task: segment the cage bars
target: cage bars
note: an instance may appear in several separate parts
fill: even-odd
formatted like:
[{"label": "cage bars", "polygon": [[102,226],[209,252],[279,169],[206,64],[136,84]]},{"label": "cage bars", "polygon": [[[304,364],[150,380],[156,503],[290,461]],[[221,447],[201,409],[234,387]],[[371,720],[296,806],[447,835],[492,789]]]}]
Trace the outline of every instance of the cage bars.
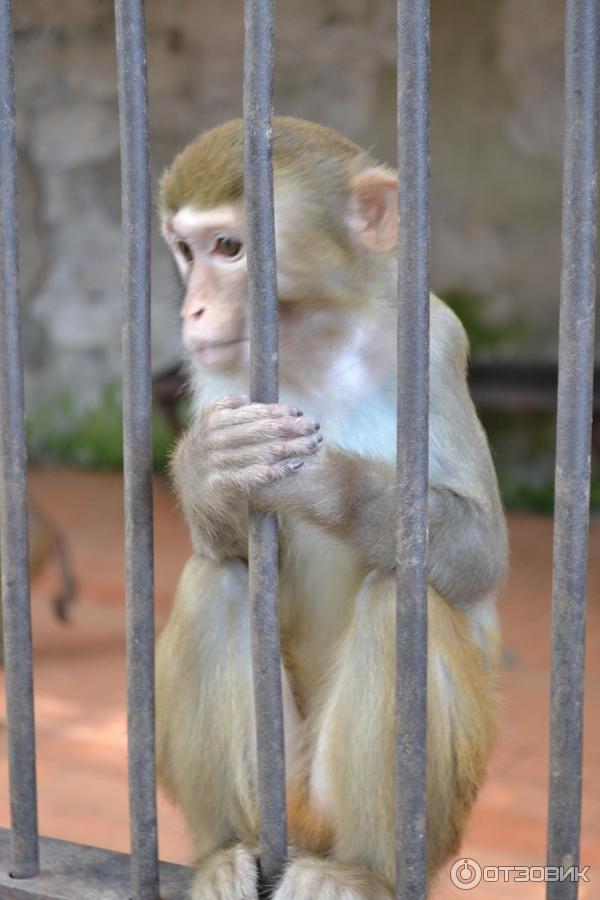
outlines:
[{"label": "cage bars", "polygon": [[396,645],[397,649],[396,715],[396,900],[425,900],[427,882],[426,837],[427,634],[427,580],[426,576],[428,459],[429,305],[429,128],[430,18],[429,0],[397,0],[397,139],[399,192],[397,390],[397,489],[398,517],[396,571],[397,583]]},{"label": "cage bars", "polygon": [[[559,330],[559,367],[555,491],[549,814],[548,823],[548,865],[568,867],[579,863],[582,769],[584,660],[589,522],[591,435],[596,284],[599,66],[600,10],[597,0],[567,0],[565,42],[565,111],[560,323]],[[547,883],[547,900],[577,900],[578,881],[562,881]]]},{"label": "cage bars", "polygon": [[[0,2],[0,525],[5,636],[11,807],[10,874],[0,871],[0,897],[68,898],[107,896],[106,868],[112,866],[111,896],[158,900],[158,878],[154,760],[154,661],[149,246],[151,208],[143,0],[115,0],[121,125],[125,303],[123,344],[129,763],[132,855],[127,890],[123,855],[42,839],[42,871],[38,874],[38,850],[29,595],[24,410],[18,279],[18,242],[11,0]],[[597,196],[599,11],[596,0],[566,0],[566,95],[554,566],[551,762],[548,851],[549,865],[577,865],[579,859],[584,641],[589,500]],[[397,0],[399,227],[398,270],[398,479],[396,776],[397,780],[397,900],[423,900],[426,894],[427,479],[429,287],[429,0]],[[246,0],[244,102],[247,245],[251,310],[251,400],[277,402],[278,337],[272,166],[273,0]],[[262,873],[268,887],[276,879],[286,860],[285,769],[277,595],[277,519],[252,510],[250,529],[250,592],[258,749],[258,778]],[[176,867],[164,867],[163,897],[170,900],[181,896],[189,875]],[[576,900],[577,882],[549,883],[547,900]],[[0,829],[0,860],[7,861],[8,833]]]},{"label": "cage bars", "polygon": [[[273,0],[245,0],[244,81],[244,182],[251,342],[250,401],[273,403],[278,401],[278,309],[275,253],[272,144],[273,48]],[[268,888],[273,884],[285,864],[287,853],[285,790],[285,764],[278,603],[278,539],[276,514],[251,509],[249,532],[249,587],[252,618],[252,648],[256,720],[261,862],[262,876]]]},{"label": "cage bars", "polygon": [[152,410],[150,344],[150,249],[151,197],[147,102],[146,52],[143,0],[116,0],[115,4],[122,174],[122,216],[124,267],[123,279],[125,298],[123,322],[123,426],[125,515],[128,748],[131,849],[131,891],[133,900],[158,900],[158,868],[155,757],[153,529],[152,508]]},{"label": "cage bars", "polygon": [[12,838],[11,873],[14,878],[27,878],[37,873],[39,862],[32,658],[32,643],[28,557],[27,466],[19,282],[18,220],[16,188],[16,150],[12,10],[10,0],[0,0],[0,432],[0,557],[2,564],[1,600],[4,611],[4,637]]}]

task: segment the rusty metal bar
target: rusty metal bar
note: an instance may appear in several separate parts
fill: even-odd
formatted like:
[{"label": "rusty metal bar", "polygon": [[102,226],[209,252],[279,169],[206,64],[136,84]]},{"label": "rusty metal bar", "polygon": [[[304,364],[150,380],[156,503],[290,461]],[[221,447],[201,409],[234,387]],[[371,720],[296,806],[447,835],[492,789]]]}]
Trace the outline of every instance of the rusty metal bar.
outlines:
[{"label": "rusty metal bar", "polygon": [[147,100],[146,50],[143,0],[115,0],[121,142],[125,304],[123,326],[123,397],[127,627],[129,786],[131,828],[131,897],[135,900],[158,900],[157,818],[155,768],[154,621],[152,487],[152,414],[150,348],[150,242],[151,200]]},{"label": "rusty metal bar", "polygon": [[426,839],[427,627],[427,580],[426,575],[428,454],[429,289],[429,243],[430,239],[429,190],[430,131],[429,126],[430,33],[429,0],[397,0],[397,112],[399,200],[398,289],[398,368],[397,475],[398,487],[397,582],[396,795],[396,897],[400,900],[425,900],[427,888]]},{"label": "rusty metal bar", "polygon": [[17,201],[16,190],[16,153],[12,11],[10,0],[0,0],[0,557],[2,561],[2,583],[0,589],[4,611],[4,634],[12,838],[11,871],[12,878],[27,878],[37,873],[39,865],[31,623],[28,558],[27,466],[24,412],[24,395],[19,286]]},{"label": "rusty metal bar", "polygon": [[[244,98],[244,160],[251,345],[250,396],[254,402],[278,402],[278,316],[274,224],[272,148],[273,46],[273,0],[245,0]],[[258,752],[258,779],[262,876],[268,889],[273,884],[286,862],[287,846],[285,803],[285,770],[278,602],[278,540],[276,515],[250,510],[249,574],[252,615],[253,662]]]},{"label": "rusty metal bar", "polygon": [[[567,0],[565,43],[565,135],[564,140],[562,244],[554,545],[550,772],[548,839],[548,865],[568,867],[579,863],[582,771],[584,661],[590,485],[590,469],[596,282],[599,70],[600,60],[600,7],[597,0]],[[577,880],[548,883],[547,900],[577,900],[578,886]]]}]

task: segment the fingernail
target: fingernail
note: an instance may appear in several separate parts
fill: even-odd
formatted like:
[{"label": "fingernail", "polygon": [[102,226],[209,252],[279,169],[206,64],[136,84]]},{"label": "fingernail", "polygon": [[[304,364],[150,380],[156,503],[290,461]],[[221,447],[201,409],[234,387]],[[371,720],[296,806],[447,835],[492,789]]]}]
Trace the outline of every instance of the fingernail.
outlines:
[{"label": "fingernail", "polygon": [[291,470],[296,470],[300,468],[304,463],[304,461],[300,459],[294,459],[287,463],[287,468]]}]

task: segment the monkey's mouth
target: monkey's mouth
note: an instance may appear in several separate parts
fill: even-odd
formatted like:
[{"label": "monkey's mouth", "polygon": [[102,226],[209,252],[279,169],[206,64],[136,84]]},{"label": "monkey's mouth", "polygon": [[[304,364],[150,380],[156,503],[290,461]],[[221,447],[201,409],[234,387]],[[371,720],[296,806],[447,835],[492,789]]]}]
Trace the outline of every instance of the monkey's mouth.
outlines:
[{"label": "monkey's mouth", "polygon": [[202,341],[194,344],[191,349],[194,356],[203,367],[210,368],[226,368],[239,362],[239,352],[240,348],[249,343],[249,337],[236,338],[238,339],[209,342]]},{"label": "monkey's mouth", "polygon": [[194,347],[195,352],[202,352],[206,350],[236,346],[245,343],[249,342],[249,336],[235,339],[223,341],[205,342],[198,342]]}]

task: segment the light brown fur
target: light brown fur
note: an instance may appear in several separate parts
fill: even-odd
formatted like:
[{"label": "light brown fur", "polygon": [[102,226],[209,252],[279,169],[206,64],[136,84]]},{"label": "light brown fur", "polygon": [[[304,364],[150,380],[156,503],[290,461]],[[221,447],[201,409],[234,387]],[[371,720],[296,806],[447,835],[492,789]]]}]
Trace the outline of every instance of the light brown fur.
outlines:
[{"label": "light brown fur", "polygon": [[286,799],[288,836],[292,845],[300,851],[320,855],[330,852],[334,842],[334,829],[333,825],[315,804],[311,803],[307,785],[301,786],[291,784]]},{"label": "light brown fur", "polygon": [[[194,394],[195,418],[173,456],[173,478],[191,533],[195,552],[185,569],[157,655],[157,735],[159,768],[164,785],[182,808],[194,840],[199,866],[192,900],[256,900],[258,827],[255,732],[247,564],[248,501],[278,514],[280,526],[280,612],[290,860],[273,900],[392,900],[395,878],[394,798],[395,594],[395,298],[396,177],[348,140],[325,128],[291,119],[274,120],[275,199],[280,313],[280,381],[283,403],[266,405],[247,400],[247,279],[243,246],[241,122],[229,123],[200,137],[177,158],[162,181],[163,227],[184,281],[183,332]],[[506,531],[489,451],[465,383],[468,342],[458,319],[435,297],[431,306],[429,546],[428,771],[428,868],[431,881],[449,855],[458,851],[468,815],[482,781],[496,726],[496,676],[499,638],[493,600],[506,568]],[[236,249],[230,258],[222,252],[223,238]]]},{"label": "light brown fur", "polygon": [[[371,575],[360,589],[353,614],[341,637],[326,684],[316,702],[300,696],[300,704],[309,710],[302,739],[308,746],[308,767],[320,732],[328,728],[327,757],[335,814],[324,812],[307,791],[306,768],[288,775],[288,836],[296,853],[314,855],[347,865],[359,863],[378,874],[384,884],[394,885],[393,799],[394,795],[394,648],[395,593],[393,577]],[[198,563],[190,563],[181,586],[173,615],[159,645],[158,750],[162,781],[182,806],[196,840],[199,859],[209,856],[212,844],[224,846],[236,839],[255,846],[258,842],[258,811],[252,760],[252,710],[250,657],[223,658],[221,644],[205,647],[196,629],[205,603],[232,604],[225,617],[236,641],[250,627],[244,595],[247,585],[242,563],[232,563],[239,579],[237,599],[222,597],[213,579],[218,567],[198,571]],[[496,731],[496,674],[498,658],[498,633],[491,627],[482,647],[474,640],[466,613],[453,608],[432,590],[429,595],[428,762],[428,853],[431,878],[450,855],[457,853],[468,816],[484,776],[486,763]],[[197,684],[204,676],[204,713],[198,705],[198,688],[184,692],[181,685]],[[207,835],[204,824],[222,822],[218,829]],[[322,698],[334,695],[336,701],[328,707]],[[373,723],[379,722],[382,729],[375,737]]]},{"label": "light brown fur", "polygon": [[[189,203],[199,209],[211,209],[220,205],[241,200],[243,195],[243,145],[242,122],[238,118],[212,129],[187,146],[176,158],[163,177],[160,189],[161,209],[170,214]],[[374,163],[363,149],[330,128],[290,117],[277,117],[273,124],[273,158],[277,174],[296,183],[300,182],[316,193],[319,188],[325,188],[329,191],[344,189],[348,175],[356,174]],[[342,169],[339,164],[342,159],[348,168]],[[328,216],[328,210],[324,207],[321,215]]]}]

